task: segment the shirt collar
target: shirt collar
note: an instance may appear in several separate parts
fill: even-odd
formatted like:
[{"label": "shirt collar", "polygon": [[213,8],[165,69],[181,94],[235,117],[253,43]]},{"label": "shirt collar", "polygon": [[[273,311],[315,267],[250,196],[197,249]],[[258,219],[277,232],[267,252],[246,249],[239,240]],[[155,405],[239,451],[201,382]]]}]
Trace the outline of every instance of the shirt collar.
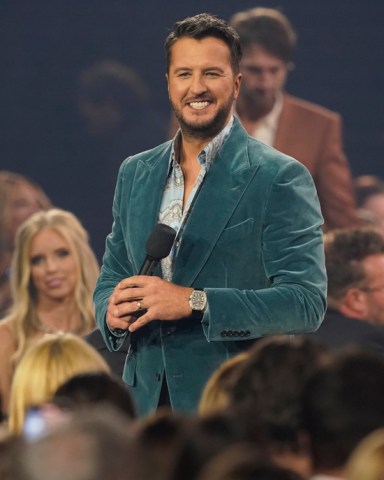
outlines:
[{"label": "shirt collar", "polygon": [[278,119],[280,115],[282,109],[283,103],[283,95],[281,91],[277,92],[275,101],[274,105],[272,109],[263,119],[263,123],[266,127],[274,130],[275,131],[277,127]]},{"label": "shirt collar", "polygon": [[[216,155],[225,141],[229,135],[233,125],[234,119],[233,114],[230,119],[224,128],[199,152],[198,157],[199,163],[204,166],[208,170],[214,159]],[[179,153],[181,145],[182,138],[180,128],[174,138],[171,152],[170,163],[170,169],[173,165],[179,157]]]}]

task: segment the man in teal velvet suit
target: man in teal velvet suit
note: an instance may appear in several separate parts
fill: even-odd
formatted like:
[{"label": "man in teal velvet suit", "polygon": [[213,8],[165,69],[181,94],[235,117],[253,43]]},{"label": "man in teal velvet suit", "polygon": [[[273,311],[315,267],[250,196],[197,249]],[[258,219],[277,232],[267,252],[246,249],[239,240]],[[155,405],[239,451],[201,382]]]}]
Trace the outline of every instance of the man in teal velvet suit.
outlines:
[{"label": "man in teal velvet suit", "polygon": [[[214,370],[225,360],[248,347],[251,341],[266,335],[313,331],[319,326],[325,311],[326,283],[321,225],[322,220],[316,191],[310,174],[302,164],[251,138],[232,114],[233,102],[237,97],[241,81],[239,70],[241,51],[238,35],[223,21],[205,13],[177,23],[166,41],[168,90],[171,103],[181,127],[174,140],[126,159],[120,169],[113,206],[114,224],[107,241],[102,270],[95,292],[96,320],[110,350],[118,350],[126,335],[130,335],[131,344],[123,374],[124,381],[130,386],[140,414],[144,415],[157,408],[161,393],[167,392],[172,409],[190,411],[195,409],[205,383]],[[145,256],[145,242],[158,221],[172,225],[178,233],[170,255],[153,276],[137,276]]]}]

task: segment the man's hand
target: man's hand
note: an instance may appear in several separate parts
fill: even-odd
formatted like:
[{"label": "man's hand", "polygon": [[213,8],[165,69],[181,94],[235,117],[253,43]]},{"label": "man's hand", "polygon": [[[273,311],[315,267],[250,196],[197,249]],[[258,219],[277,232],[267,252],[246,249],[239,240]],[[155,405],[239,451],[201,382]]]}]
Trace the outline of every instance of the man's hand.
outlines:
[{"label": "man's hand", "polygon": [[134,276],[123,280],[116,286],[110,298],[107,313],[107,322],[110,328],[114,329],[119,328],[133,332],[150,322],[154,320],[175,320],[189,316],[191,312],[188,300],[194,288],[179,286],[158,277],[148,276]]}]

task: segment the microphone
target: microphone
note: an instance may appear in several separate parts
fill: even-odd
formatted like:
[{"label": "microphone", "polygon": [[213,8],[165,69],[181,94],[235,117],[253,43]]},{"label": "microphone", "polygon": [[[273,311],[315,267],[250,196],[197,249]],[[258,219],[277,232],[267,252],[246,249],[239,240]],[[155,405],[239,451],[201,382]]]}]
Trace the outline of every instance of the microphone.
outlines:
[{"label": "microphone", "polygon": [[146,242],[146,250],[147,254],[139,272],[138,275],[153,275],[154,271],[161,260],[169,255],[177,232],[171,227],[165,224],[158,223]]},{"label": "microphone", "polygon": [[[147,240],[146,245],[146,257],[139,271],[138,275],[147,275],[152,276],[156,268],[162,259],[168,256],[171,250],[177,232],[171,227],[165,224],[158,223]],[[117,336],[121,336],[127,332],[123,329],[117,328],[112,330]],[[138,317],[143,313],[141,312],[136,312],[131,316]]]}]

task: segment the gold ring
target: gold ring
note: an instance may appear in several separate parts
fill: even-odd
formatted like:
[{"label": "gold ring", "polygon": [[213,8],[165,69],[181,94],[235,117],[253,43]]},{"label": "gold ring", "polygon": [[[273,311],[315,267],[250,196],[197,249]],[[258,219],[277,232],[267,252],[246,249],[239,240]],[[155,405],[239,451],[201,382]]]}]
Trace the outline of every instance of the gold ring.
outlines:
[{"label": "gold ring", "polygon": [[137,302],[137,310],[140,311],[143,309],[143,306],[141,302],[139,302],[141,301]]}]

